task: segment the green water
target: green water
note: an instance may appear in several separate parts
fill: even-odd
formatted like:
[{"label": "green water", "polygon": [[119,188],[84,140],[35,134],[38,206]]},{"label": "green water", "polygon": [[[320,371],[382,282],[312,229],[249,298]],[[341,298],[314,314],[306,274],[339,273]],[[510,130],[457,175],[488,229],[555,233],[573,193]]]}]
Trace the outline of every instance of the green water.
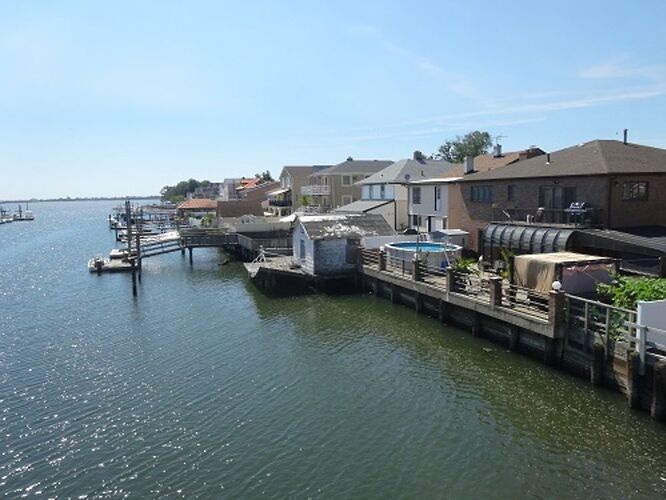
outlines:
[{"label": "green water", "polygon": [[6,496],[81,497],[294,498],[478,498],[483,497],[590,498],[663,498],[666,494],[666,426],[654,423],[646,414],[629,411],[622,396],[590,385],[401,307],[371,296],[268,298],[249,284],[240,264],[221,266],[217,250],[195,250],[193,267],[179,253],[147,260],[137,300],[132,297],[129,275],[89,275],[86,260],[113,247],[113,235],[104,224],[112,202],[33,204],[36,222],[0,226],[0,493]]}]

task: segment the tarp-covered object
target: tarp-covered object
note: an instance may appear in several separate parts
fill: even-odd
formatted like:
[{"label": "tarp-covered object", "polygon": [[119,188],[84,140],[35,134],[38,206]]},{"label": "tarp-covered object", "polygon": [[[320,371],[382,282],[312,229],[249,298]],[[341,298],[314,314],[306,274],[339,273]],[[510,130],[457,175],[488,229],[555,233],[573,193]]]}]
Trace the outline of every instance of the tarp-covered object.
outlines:
[{"label": "tarp-covered object", "polygon": [[612,279],[612,274],[616,268],[613,259],[569,252],[551,253],[515,256],[514,261],[514,281],[516,285],[542,292],[550,292],[554,281],[560,281],[564,292],[575,294],[586,294],[595,293],[597,283],[609,283]]}]

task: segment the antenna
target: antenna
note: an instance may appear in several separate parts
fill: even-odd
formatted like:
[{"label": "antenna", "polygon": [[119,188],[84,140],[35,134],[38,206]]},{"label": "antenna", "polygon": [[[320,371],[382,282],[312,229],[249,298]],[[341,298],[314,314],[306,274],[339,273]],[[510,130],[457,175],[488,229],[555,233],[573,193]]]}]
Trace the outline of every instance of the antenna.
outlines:
[{"label": "antenna", "polygon": [[501,135],[502,134],[494,136],[495,142],[497,145],[501,139],[506,138],[509,136]]}]

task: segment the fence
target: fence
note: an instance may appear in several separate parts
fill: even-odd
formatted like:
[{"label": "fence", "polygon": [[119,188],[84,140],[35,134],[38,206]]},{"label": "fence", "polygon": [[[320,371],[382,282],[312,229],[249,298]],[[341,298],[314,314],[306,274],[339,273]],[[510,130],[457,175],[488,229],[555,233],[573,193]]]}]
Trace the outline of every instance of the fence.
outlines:
[{"label": "fence", "polygon": [[534,318],[547,321],[550,314],[548,294],[512,285],[498,277],[488,278],[473,274],[456,271],[451,268],[440,268],[418,260],[406,259],[380,251],[361,248],[360,253],[361,265],[383,272],[407,281],[417,281],[439,292],[452,293],[489,306],[493,308],[503,308],[527,315]]}]

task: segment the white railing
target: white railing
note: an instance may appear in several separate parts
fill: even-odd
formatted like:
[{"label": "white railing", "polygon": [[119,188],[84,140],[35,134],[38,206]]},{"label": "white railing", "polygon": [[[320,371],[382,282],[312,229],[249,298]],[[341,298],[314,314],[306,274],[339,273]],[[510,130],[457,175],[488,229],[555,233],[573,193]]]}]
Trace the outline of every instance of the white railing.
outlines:
[{"label": "white railing", "polygon": [[302,186],[301,190],[301,194],[307,196],[326,195],[330,195],[330,186],[326,185],[309,185],[307,186]]}]

